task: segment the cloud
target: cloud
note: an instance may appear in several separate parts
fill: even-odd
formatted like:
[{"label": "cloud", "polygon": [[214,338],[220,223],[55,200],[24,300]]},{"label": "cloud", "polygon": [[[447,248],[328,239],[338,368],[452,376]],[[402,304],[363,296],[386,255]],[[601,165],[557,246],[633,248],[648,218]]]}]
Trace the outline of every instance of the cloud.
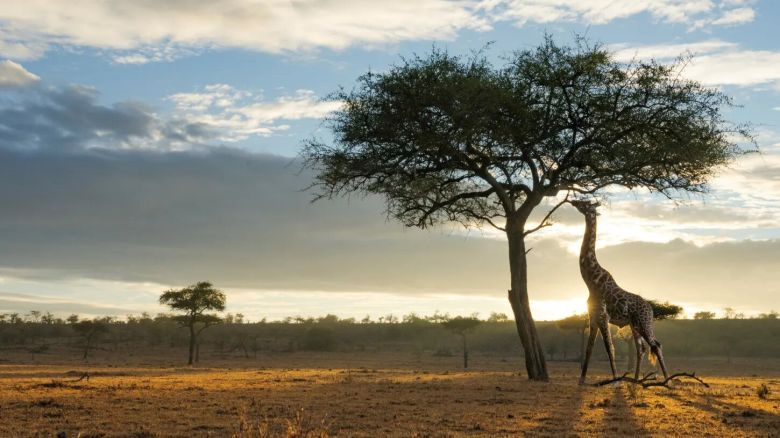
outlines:
[{"label": "cloud", "polygon": [[31,310],[37,310],[45,312],[50,312],[60,315],[75,314],[95,316],[112,315],[123,315],[137,312],[137,308],[133,309],[128,307],[96,304],[93,302],[89,302],[74,300],[73,297],[55,297],[4,292],[0,291],[0,313],[10,313],[17,312],[19,313]]},{"label": "cloud", "polygon": [[696,56],[725,50],[738,48],[738,44],[719,40],[707,40],[707,41],[673,44],[666,44],[635,46],[630,46],[627,44],[616,44],[609,47],[613,52],[615,59],[622,62],[627,62],[635,59],[647,59],[652,58],[662,60],[667,60],[676,58],[686,53]]},{"label": "cloud", "polygon": [[0,55],[15,59],[32,59],[40,56],[50,47],[88,47],[113,51],[108,55],[118,64],[138,64],[173,60],[201,49],[239,48],[270,53],[305,52],[320,49],[340,50],[350,47],[375,47],[406,41],[454,39],[463,29],[486,31],[496,22],[509,21],[521,26],[526,23],[577,22],[600,24],[647,13],[657,21],[696,27],[742,24],[751,21],[756,14],[751,7],[728,1],[718,3],[708,0],[631,0],[620,2],[619,7],[612,0],[400,0],[389,2],[366,0],[307,0],[292,2],[285,0],[254,1],[250,0],[170,1],[162,8],[156,0],[142,0],[118,4],[99,0],[83,0],[77,9],[61,2],[32,0],[5,5],[0,11]]},{"label": "cloud", "polygon": [[47,50],[48,44],[44,42],[45,38],[31,36],[25,32],[20,32],[13,29],[13,27],[3,23],[0,18],[0,57],[5,57],[17,60],[27,60],[40,58]]},{"label": "cloud", "polygon": [[[311,195],[300,191],[311,181],[287,158],[251,154],[226,149],[203,152],[158,153],[138,151],[107,151],[72,154],[2,152],[0,163],[0,204],[3,208],[0,265],[10,268],[38,270],[42,275],[91,277],[132,281],[152,281],[165,284],[185,284],[203,276],[226,286],[320,290],[361,290],[406,291],[505,290],[506,275],[486,282],[472,273],[503,271],[506,247],[501,242],[436,232],[405,232],[399,225],[386,223],[381,202],[375,199],[310,204]],[[463,254],[473,255],[475,260],[464,259]]]},{"label": "cloud", "polygon": [[115,51],[111,57],[114,62],[118,64],[124,64],[137,65],[155,62],[171,62],[177,59],[195,54],[195,51],[177,45],[163,44],[159,46],[142,47],[136,50],[122,51]]},{"label": "cloud", "polygon": [[521,26],[528,22],[545,23],[567,21],[579,21],[591,24],[605,24],[614,20],[633,16],[644,13],[649,14],[656,20],[671,23],[680,23],[692,25],[696,23],[705,23],[713,25],[735,25],[753,20],[754,12],[748,7],[720,12],[712,0],[638,0],[622,1],[618,4],[609,0],[509,0],[507,1],[483,1],[483,7],[491,12],[495,19],[512,21]]},{"label": "cloud", "polygon": [[745,50],[737,44],[716,40],[701,41],[703,42],[631,46],[627,44],[612,45],[616,59],[620,61],[629,61],[635,58],[640,59],[654,58],[660,61],[667,62],[687,53],[694,55],[689,65],[685,66],[683,73],[686,77],[697,80],[707,85],[722,85],[753,86],[765,84],[771,84],[780,88],[780,52],[765,50]]},{"label": "cloud", "polygon": [[710,22],[709,24],[717,26],[732,26],[751,22],[754,20],[756,13],[752,8],[746,7],[724,11],[720,17]]},{"label": "cloud", "polygon": [[0,61],[0,90],[4,89],[25,87],[38,82],[41,79],[36,75],[28,71],[21,65],[9,60]]},{"label": "cloud", "polygon": [[76,150],[92,148],[125,148],[166,146],[173,147],[185,141],[191,142],[198,139],[196,126],[178,121],[165,122],[158,119],[148,107],[138,102],[120,102],[110,106],[101,105],[97,102],[98,92],[93,88],[82,86],[70,86],[61,88],[39,87],[26,93],[20,100],[0,102],[0,148],[24,150]]},{"label": "cloud", "polygon": [[320,119],[342,106],[338,101],[320,101],[312,90],[297,90],[293,96],[282,96],[273,101],[266,101],[252,92],[238,90],[226,84],[213,84],[205,87],[201,92],[189,93],[180,93],[167,97],[175,104],[178,117],[212,127],[220,131],[220,141],[231,142],[242,140],[250,136],[269,136],[276,132],[288,129],[288,125],[277,122],[305,119]]},{"label": "cloud", "polygon": [[[206,48],[215,47],[233,47],[275,53],[290,51],[306,51],[319,48],[342,49],[355,45],[381,45],[408,40],[453,38],[461,28],[487,29],[487,21],[474,13],[475,2],[466,1],[428,0],[402,0],[390,2],[379,2],[368,0],[301,1],[273,0],[260,2],[245,0],[220,0],[172,1],[161,7],[158,1],[148,0],[121,3],[87,0],[74,7],[62,3],[38,0],[3,5],[0,11],[0,41],[42,41],[48,44],[91,47],[124,51],[166,45]],[[120,55],[116,62],[145,62],[153,59],[143,54]]]},{"label": "cloud", "polygon": [[[338,103],[318,100],[312,91],[301,90],[290,96],[282,96],[273,101],[264,101],[251,93],[237,90],[227,85],[219,84],[206,87],[201,93],[182,93],[168,98],[176,104],[174,112],[159,114],[146,104],[133,101],[123,101],[109,105],[99,104],[99,92],[93,88],[79,85],[60,87],[39,87],[23,89],[18,99],[0,101],[0,148],[24,150],[50,150],[71,151],[97,148],[108,149],[135,149],[174,150],[206,148],[226,142],[234,142],[253,136],[268,136],[275,132],[285,130],[290,126],[281,122],[309,118],[319,118],[338,107]],[[18,87],[39,81],[37,77],[11,61],[4,61],[0,66],[0,88]]]}]

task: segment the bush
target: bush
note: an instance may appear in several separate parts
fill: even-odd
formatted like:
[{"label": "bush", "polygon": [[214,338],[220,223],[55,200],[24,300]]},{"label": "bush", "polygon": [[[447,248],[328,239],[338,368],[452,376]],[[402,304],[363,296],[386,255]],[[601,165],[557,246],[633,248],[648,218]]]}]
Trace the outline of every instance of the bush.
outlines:
[{"label": "bush", "polygon": [[312,327],[304,334],[302,346],[304,350],[319,351],[334,351],[337,343],[336,338],[332,330],[326,328],[316,327]]}]

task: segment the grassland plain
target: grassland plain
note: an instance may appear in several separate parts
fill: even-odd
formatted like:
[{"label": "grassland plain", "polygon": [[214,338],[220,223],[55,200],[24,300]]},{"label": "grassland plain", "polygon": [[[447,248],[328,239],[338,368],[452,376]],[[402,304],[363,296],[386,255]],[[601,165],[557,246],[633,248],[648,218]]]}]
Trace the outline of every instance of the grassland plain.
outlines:
[{"label": "grassland plain", "polygon": [[[516,372],[521,368],[518,358],[475,356],[471,371],[458,370],[458,359],[390,354],[308,353],[273,354],[255,359],[224,358],[205,361],[208,366],[191,368],[171,366],[162,356],[121,366],[111,365],[122,361],[108,357],[88,365],[70,360],[51,360],[52,364],[9,363],[0,364],[0,435],[4,437],[55,436],[60,432],[69,437],[124,436],[128,437],[253,436],[612,436],[780,436],[780,364],[773,360],[751,361],[716,359],[670,363],[675,370],[695,370],[712,386],[708,389],[694,383],[679,383],[670,388],[641,389],[627,383],[601,387],[577,386],[578,364],[553,361],[551,383],[530,382]],[[606,377],[604,363],[596,364],[591,380]],[[765,384],[769,393],[759,398],[758,389]],[[76,382],[87,371],[90,377]]]}]

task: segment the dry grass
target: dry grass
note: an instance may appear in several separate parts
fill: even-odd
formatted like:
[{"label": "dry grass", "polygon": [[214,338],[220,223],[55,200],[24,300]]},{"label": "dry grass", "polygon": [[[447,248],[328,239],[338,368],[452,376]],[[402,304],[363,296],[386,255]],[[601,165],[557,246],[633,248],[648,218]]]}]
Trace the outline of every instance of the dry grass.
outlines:
[{"label": "dry grass", "polygon": [[[709,389],[686,383],[669,388],[643,389],[627,384],[597,388],[576,386],[577,364],[557,362],[551,366],[554,378],[551,383],[530,382],[510,370],[518,364],[484,360],[478,370],[467,372],[455,371],[455,364],[437,358],[423,363],[410,360],[405,364],[397,357],[360,358],[360,366],[355,367],[356,357],[341,355],[342,367],[333,367],[339,356],[308,356],[308,368],[283,368],[281,357],[262,363],[270,368],[245,368],[89,367],[91,379],[72,382],[85,367],[76,369],[69,365],[0,365],[0,436],[53,436],[62,431],[69,436],[183,436],[249,437],[398,436],[619,436],[777,436],[780,426],[780,379],[775,372],[758,377],[737,368],[727,369],[710,364],[717,374],[698,371],[712,385]],[[603,364],[598,364],[592,380],[603,377]],[[769,392],[761,399],[756,391],[764,383]],[[778,363],[765,364],[759,369],[780,368]],[[385,359],[393,359],[395,366],[383,366]]]}]

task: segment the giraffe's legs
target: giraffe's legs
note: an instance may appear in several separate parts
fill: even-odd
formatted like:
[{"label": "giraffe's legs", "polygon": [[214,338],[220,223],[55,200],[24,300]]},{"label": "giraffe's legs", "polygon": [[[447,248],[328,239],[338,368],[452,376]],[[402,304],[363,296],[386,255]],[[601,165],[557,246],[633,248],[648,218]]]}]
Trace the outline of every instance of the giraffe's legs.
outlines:
[{"label": "giraffe's legs", "polygon": [[660,365],[662,371],[665,379],[668,378],[668,373],[662,353],[661,344],[655,337],[652,330],[652,327],[640,327],[638,331],[647,344],[650,346],[650,353],[654,355]]},{"label": "giraffe's legs", "polygon": [[599,330],[601,333],[610,363],[613,378],[617,378],[617,374],[616,369],[614,348],[612,339],[611,334],[609,328],[608,316],[604,315],[599,318]]},{"label": "giraffe's legs", "polygon": [[632,331],[636,352],[636,357],[635,374],[634,376],[635,380],[639,379],[641,363],[644,353],[644,349],[642,345],[641,336],[632,326]]},{"label": "giraffe's legs", "polygon": [[658,361],[662,370],[665,379],[668,378],[668,372],[664,360],[661,348],[661,344],[656,340],[658,339],[653,339],[654,343],[650,344],[651,352],[654,354]]},{"label": "giraffe's legs", "polygon": [[581,365],[581,376],[579,382],[580,386],[584,384],[588,366],[592,351],[598,329],[596,324],[590,323],[589,334],[585,354],[583,361]]}]

